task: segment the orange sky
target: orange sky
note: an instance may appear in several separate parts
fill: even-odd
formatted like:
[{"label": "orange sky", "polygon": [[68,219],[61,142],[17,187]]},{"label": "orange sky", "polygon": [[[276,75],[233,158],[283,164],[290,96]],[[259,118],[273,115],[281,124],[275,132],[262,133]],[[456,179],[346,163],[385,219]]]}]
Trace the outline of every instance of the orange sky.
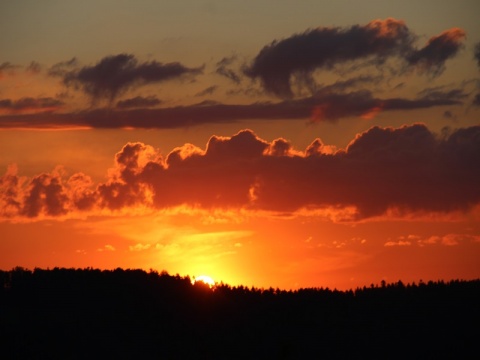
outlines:
[{"label": "orange sky", "polygon": [[[0,48],[0,269],[46,267],[148,268],[193,276],[204,275],[235,285],[291,288],[319,286],[344,289],[387,281],[471,279],[480,277],[480,77],[480,28],[473,14],[480,9],[476,1],[436,2],[389,2],[389,6],[360,1],[354,16],[341,13],[342,2],[330,3],[265,2],[254,11],[244,4],[182,1],[182,6],[146,2],[70,2],[66,3],[23,1],[24,5],[7,4],[0,15],[3,32]],[[431,11],[427,20],[415,6]]]}]

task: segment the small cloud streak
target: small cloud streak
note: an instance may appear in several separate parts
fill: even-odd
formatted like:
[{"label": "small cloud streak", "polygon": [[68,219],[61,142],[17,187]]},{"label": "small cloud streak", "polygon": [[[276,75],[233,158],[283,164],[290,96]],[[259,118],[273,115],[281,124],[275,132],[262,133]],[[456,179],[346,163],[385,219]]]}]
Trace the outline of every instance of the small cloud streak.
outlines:
[{"label": "small cloud streak", "polygon": [[154,96],[151,96],[145,97],[138,96],[136,97],[123,100],[117,102],[116,107],[119,109],[144,108],[154,107],[161,104],[160,100]]},{"label": "small cloud streak", "polygon": [[114,246],[110,245],[106,244],[108,245],[106,245],[102,248],[97,249],[98,252],[105,252],[103,251],[111,252],[116,251],[116,248]]},{"label": "small cloud streak", "polygon": [[13,70],[19,67],[8,62],[4,62],[0,64],[0,79],[5,76],[5,74],[11,75],[15,71]]},{"label": "small cloud streak", "polygon": [[129,250],[135,252],[143,251],[148,250],[151,246],[151,244],[145,244],[137,243],[136,245],[130,246],[129,245]]},{"label": "small cloud streak", "polygon": [[480,242],[480,235],[462,234],[456,234],[450,233],[452,234],[446,234],[441,236],[437,235],[433,235],[427,238],[423,239],[418,239],[417,241],[419,246],[437,245],[450,246],[455,246],[465,242]]},{"label": "small cloud streak", "polygon": [[200,97],[208,95],[212,95],[218,88],[218,86],[214,85],[209,87],[195,94],[196,97]]},{"label": "small cloud streak", "polygon": [[386,247],[392,247],[401,246],[399,247],[406,246],[411,246],[411,242],[409,241],[403,240],[400,240],[396,241],[388,241],[383,245]]},{"label": "small cloud streak", "polygon": [[33,98],[31,97],[25,97],[17,100],[5,99],[0,99],[0,112],[13,113],[34,112],[32,113],[41,112],[51,112],[56,111],[60,109],[65,105],[63,101],[54,98],[48,97]]}]

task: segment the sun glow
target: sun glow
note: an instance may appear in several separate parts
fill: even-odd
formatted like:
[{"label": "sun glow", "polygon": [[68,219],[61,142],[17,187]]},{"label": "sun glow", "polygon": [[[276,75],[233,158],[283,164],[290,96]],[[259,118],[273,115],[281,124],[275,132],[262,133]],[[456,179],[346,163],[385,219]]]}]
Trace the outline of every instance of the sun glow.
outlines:
[{"label": "sun glow", "polygon": [[207,285],[211,288],[214,286],[215,286],[215,281],[209,276],[205,275],[201,275],[197,277],[194,277],[192,283],[194,284],[197,282],[201,282]]}]

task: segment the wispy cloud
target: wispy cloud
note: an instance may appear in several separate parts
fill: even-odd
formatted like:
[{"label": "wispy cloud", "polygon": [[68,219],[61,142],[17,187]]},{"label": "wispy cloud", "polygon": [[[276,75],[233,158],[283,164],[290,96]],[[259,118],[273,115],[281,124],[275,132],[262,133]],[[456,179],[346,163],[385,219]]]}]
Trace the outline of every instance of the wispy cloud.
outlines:
[{"label": "wispy cloud", "polygon": [[120,109],[141,108],[145,108],[154,107],[161,104],[161,102],[156,96],[152,96],[144,97],[138,96],[136,97],[118,101],[116,105],[116,107]]},{"label": "wispy cloud", "polygon": [[0,112],[14,113],[31,112],[52,112],[58,110],[66,104],[62,101],[54,98],[48,97],[33,98],[31,97],[25,97],[17,100],[7,99],[0,99]]}]

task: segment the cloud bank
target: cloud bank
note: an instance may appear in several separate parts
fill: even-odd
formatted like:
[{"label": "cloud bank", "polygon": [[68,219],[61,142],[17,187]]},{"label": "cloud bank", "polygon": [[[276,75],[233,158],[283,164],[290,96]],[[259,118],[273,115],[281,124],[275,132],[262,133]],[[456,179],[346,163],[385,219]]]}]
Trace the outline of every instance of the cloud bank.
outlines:
[{"label": "cloud bank", "polygon": [[310,97],[273,102],[259,102],[245,105],[225,104],[213,102],[204,102],[194,105],[165,108],[146,108],[155,106],[157,102],[156,98],[146,98],[138,97],[118,102],[116,109],[96,109],[71,113],[38,114],[32,115],[20,114],[0,116],[0,128],[57,128],[80,127],[103,128],[157,128],[162,129],[181,128],[205,124],[229,123],[252,119],[259,120],[286,119],[314,122],[328,121],[333,122],[343,118],[354,117],[362,117],[368,120],[381,112],[400,110],[412,110],[451,105],[462,105],[466,96],[460,88],[447,91],[437,90],[432,90],[421,93],[418,97],[413,99],[403,98],[377,98],[370,90],[362,90],[347,92],[338,92],[325,88]]},{"label": "cloud bank", "polygon": [[184,206],[206,209],[240,209],[253,211],[286,212],[294,213],[303,209],[345,211],[344,220],[362,220],[391,213],[406,214],[421,212],[445,213],[467,211],[480,203],[480,167],[471,165],[480,163],[480,126],[457,129],[441,136],[434,134],[422,123],[398,128],[374,127],[356,136],[345,149],[334,152],[319,139],[315,139],[304,151],[295,151],[287,140],[279,139],[269,142],[258,137],[250,130],[244,130],[231,137],[212,136],[204,150],[188,143],[175,149],[164,158],[150,146],[142,143],[128,143],[115,156],[115,168],[110,170],[108,180],[95,185],[88,176],[82,173],[67,177],[58,170],[28,178],[21,177],[13,165],[0,180],[0,214],[3,219],[32,219],[127,211],[133,209],[156,211]]}]

